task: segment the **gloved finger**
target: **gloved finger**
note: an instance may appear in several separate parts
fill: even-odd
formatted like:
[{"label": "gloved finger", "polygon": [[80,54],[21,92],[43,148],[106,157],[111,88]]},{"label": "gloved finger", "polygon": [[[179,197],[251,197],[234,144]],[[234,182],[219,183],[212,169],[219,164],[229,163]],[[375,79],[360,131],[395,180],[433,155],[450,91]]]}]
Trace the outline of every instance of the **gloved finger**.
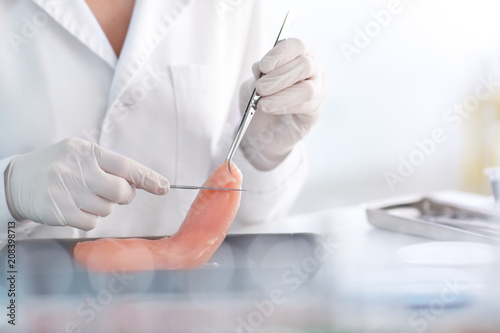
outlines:
[{"label": "gloved finger", "polygon": [[94,229],[97,226],[98,216],[81,210],[75,206],[70,213],[65,215],[65,224],[82,230],[87,231]]},{"label": "gloved finger", "polygon": [[135,187],[129,184],[126,179],[105,172],[97,166],[97,173],[85,180],[88,187],[93,193],[114,203],[123,204],[129,204],[135,197]]},{"label": "gloved finger", "polygon": [[255,80],[251,79],[249,79],[242,83],[242,84],[240,88],[239,100],[240,110],[243,115],[243,111],[244,112],[254,88],[255,88]]},{"label": "gloved finger", "polygon": [[257,62],[252,65],[252,72],[254,76],[255,80],[258,80],[260,77],[262,73],[259,68],[260,64],[260,62]]},{"label": "gloved finger", "polygon": [[259,63],[259,68],[260,72],[266,74],[276,69],[300,56],[306,55],[307,50],[303,42],[299,39],[294,38],[290,38],[280,42],[263,57]]},{"label": "gloved finger", "polygon": [[325,94],[320,89],[314,80],[305,80],[277,93],[260,99],[257,105],[257,110],[265,113],[277,115],[282,114],[311,115],[316,114],[320,108],[325,98]]},{"label": "gloved finger", "polygon": [[160,195],[168,192],[169,188],[169,183],[167,179],[156,172],[137,162],[125,156],[118,154],[99,145],[94,145],[94,155],[100,167],[108,173],[118,176],[127,180],[131,184],[140,189],[143,189],[151,193]]},{"label": "gloved finger", "polygon": [[309,56],[301,56],[263,76],[256,81],[256,88],[259,95],[264,96],[268,96],[274,94],[295,84],[298,82],[311,78],[318,74],[320,69],[315,59]]},{"label": "gloved finger", "polygon": [[[114,203],[106,199],[95,194],[89,186],[89,182],[96,177],[100,173],[84,171],[82,170],[83,177],[77,176],[76,178],[73,174],[65,172],[61,173],[60,177],[63,179],[64,188],[56,194],[59,195],[65,192],[67,195],[65,200],[60,197],[58,198],[58,202],[65,202],[66,209],[73,210],[74,206],[88,213],[100,216],[106,216],[110,214],[114,207]],[[89,178],[88,173],[93,176]],[[129,186],[127,182],[122,179]],[[96,167],[98,169],[97,164]]]},{"label": "gloved finger", "polygon": [[110,215],[114,208],[115,203],[101,197],[90,192],[89,191],[88,195],[79,196],[74,199],[75,203],[79,209],[85,212],[95,215],[103,217]]}]

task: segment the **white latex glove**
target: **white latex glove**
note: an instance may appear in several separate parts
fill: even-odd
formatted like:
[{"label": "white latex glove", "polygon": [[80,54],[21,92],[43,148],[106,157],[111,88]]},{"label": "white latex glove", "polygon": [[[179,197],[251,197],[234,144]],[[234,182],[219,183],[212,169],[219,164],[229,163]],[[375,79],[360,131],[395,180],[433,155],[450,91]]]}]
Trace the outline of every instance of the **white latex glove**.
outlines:
[{"label": "white latex glove", "polygon": [[[243,84],[240,94],[240,109],[244,111],[254,86],[261,97],[257,105],[257,110],[241,144],[242,151],[248,160],[257,168],[261,170],[271,170],[283,161],[297,143],[307,135],[320,116],[321,108],[326,96],[326,86],[323,68],[306,48],[302,41],[298,39],[288,39],[280,42],[262,58],[260,62],[255,63],[252,68],[255,78],[247,81]],[[260,77],[261,73],[265,74]]]},{"label": "white latex glove", "polygon": [[72,138],[35,151],[18,156],[11,161],[5,173],[5,182],[8,206],[11,213],[18,221],[28,220],[54,226],[72,226],[86,231],[95,228],[99,216],[108,216],[112,211],[115,204],[129,204],[135,196],[135,187],[156,194],[166,194],[169,189],[168,180],[152,170],[129,158],[82,139]]}]

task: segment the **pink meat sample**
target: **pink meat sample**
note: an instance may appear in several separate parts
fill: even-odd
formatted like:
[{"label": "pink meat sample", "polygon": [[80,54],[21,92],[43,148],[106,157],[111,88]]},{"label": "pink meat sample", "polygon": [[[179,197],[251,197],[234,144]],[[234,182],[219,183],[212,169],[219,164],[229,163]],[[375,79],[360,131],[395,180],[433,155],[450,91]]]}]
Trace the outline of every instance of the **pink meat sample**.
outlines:
[{"label": "pink meat sample", "polygon": [[[139,271],[169,269],[190,269],[199,267],[206,263],[224,240],[234,220],[240,204],[241,192],[237,191],[211,190],[203,189],[198,193],[177,233],[170,237],[166,237],[158,240],[150,240],[137,238],[123,239],[104,238],[93,241],[84,241],[77,244],[74,249],[74,258],[83,266],[92,271]],[[203,185],[207,187],[241,188],[242,174],[233,162],[231,174],[228,169],[227,160],[217,168]]]}]

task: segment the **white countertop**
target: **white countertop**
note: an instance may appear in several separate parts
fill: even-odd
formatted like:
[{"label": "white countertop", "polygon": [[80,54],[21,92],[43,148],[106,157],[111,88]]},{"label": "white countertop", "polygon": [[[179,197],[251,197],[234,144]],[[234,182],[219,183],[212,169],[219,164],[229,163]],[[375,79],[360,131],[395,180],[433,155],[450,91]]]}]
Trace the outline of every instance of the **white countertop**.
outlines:
[{"label": "white countertop", "polygon": [[[336,293],[327,302],[341,315],[335,324],[342,323],[344,329],[355,331],[383,331],[390,328],[400,332],[445,332],[465,327],[477,327],[474,323],[485,322],[484,317],[494,318],[488,314],[491,309],[500,307],[499,294],[496,282],[500,269],[496,255],[500,253],[495,246],[476,243],[452,242],[440,242],[430,239],[378,229],[369,224],[366,215],[366,204],[291,216],[277,223],[266,225],[249,226],[238,233],[285,233],[314,232],[333,240],[338,245],[325,270],[318,278],[327,284],[331,283]],[[490,208],[488,200],[474,196],[477,201],[472,200],[473,204]],[[449,192],[438,197],[455,200]],[[431,311],[427,318],[422,314]],[[436,248],[436,255],[431,254]],[[412,262],[416,258],[421,261]],[[453,296],[441,298],[449,294]]]},{"label": "white countertop", "polygon": [[[78,321],[83,332],[93,332],[105,327],[111,332],[137,328],[149,332],[239,332],[251,332],[241,326],[241,320],[262,320],[253,328],[253,332],[303,332],[308,330],[326,332],[411,332],[461,333],[466,328],[487,324],[496,325],[500,294],[496,285],[499,264],[479,260],[475,264],[468,261],[461,265],[437,265],[410,263],[401,257],[401,249],[421,244],[424,250],[432,249],[434,240],[377,229],[368,223],[365,212],[366,204],[291,216],[272,224],[246,226],[235,231],[239,233],[319,233],[333,249],[331,255],[326,257],[312,282],[305,281],[293,292],[285,283],[281,290],[284,294],[285,302],[273,305],[269,314],[260,308],[269,301],[274,290],[251,292],[199,295],[149,294],[117,294],[108,305],[96,313],[96,318],[87,324],[75,311],[88,298],[97,295],[78,295],[71,297],[39,297],[21,302],[23,306],[24,322],[39,328],[42,322],[47,328],[38,332],[63,332],[64,325],[71,320]],[[463,244],[455,243],[457,250],[463,250]],[[426,251],[413,251],[417,255]]]}]

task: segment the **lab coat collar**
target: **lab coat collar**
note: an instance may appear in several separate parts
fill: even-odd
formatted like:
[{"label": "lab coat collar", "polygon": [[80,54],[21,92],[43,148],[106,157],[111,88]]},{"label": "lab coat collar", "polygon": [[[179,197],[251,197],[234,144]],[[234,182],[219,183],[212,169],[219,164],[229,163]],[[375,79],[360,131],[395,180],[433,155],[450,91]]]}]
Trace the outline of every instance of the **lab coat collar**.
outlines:
[{"label": "lab coat collar", "polygon": [[114,69],[117,64],[117,58],[108,40],[98,22],[84,0],[32,0],[65,29],[102,59]]},{"label": "lab coat collar", "polygon": [[111,107],[135,74],[139,70],[179,16],[193,0],[158,1],[146,0],[136,0],[134,10],[125,42],[120,55],[118,59],[100,25],[84,0],[32,0],[65,29],[113,68],[115,72],[108,100],[108,108]]},{"label": "lab coat collar", "polygon": [[151,54],[164,37],[175,21],[193,0],[158,1],[144,0],[136,0],[133,14],[125,42],[118,61],[108,100],[108,108],[112,106],[115,101],[124,90],[132,78],[148,59]]}]

